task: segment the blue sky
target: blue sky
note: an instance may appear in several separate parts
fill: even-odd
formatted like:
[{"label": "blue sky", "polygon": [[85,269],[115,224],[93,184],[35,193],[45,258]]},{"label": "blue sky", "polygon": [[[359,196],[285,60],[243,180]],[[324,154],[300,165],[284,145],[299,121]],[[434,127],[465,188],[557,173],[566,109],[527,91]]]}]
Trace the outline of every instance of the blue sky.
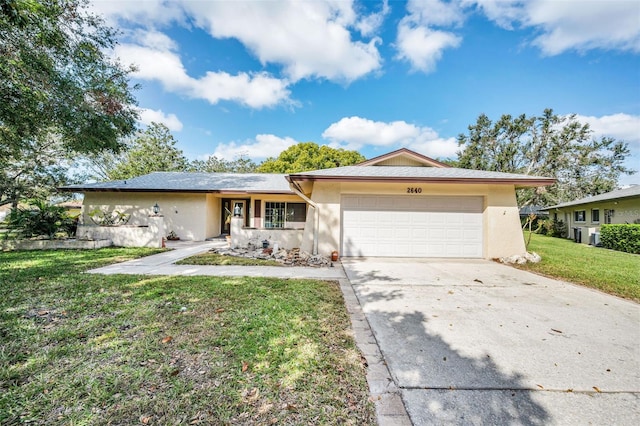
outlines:
[{"label": "blue sky", "polygon": [[[231,1],[95,0],[90,7],[123,33],[113,54],[126,64],[135,64],[139,70],[132,77],[142,88],[136,93],[141,111],[141,125],[157,120],[169,126],[183,152],[191,159],[213,155],[230,160],[244,154],[259,162],[298,142],[308,141],[356,150],[369,158],[404,146],[431,157],[455,157],[455,138],[483,112],[495,121],[503,114],[540,114],[548,107],[560,114],[577,114],[580,120],[589,122],[596,136],[607,135],[628,142],[632,153],[627,165],[640,171],[640,2],[633,0],[536,0],[524,1],[494,0],[352,1],[348,0],[268,1]],[[622,178],[622,184],[640,183],[640,174]]]}]

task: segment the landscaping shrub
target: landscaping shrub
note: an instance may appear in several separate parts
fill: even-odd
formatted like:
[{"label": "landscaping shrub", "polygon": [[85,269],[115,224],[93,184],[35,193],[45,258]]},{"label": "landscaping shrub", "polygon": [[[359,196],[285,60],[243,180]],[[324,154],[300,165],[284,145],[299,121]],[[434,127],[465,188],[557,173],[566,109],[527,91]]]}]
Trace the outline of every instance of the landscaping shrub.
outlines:
[{"label": "landscaping shrub", "polygon": [[565,223],[561,220],[554,220],[550,218],[548,219],[542,220],[539,222],[540,226],[536,231],[537,233],[553,237],[567,237],[567,228]]},{"label": "landscaping shrub", "polygon": [[64,236],[71,236],[75,234],[77,227],[77,219],[69,216],[63,207],[52,205],[43,200],[32,200],[27,208],[17,208],[12,210],[8,219],[7,229],[11,231],[18,238],[28,238],[42,236],[53,238],[61,234]]},{"label": "landscaping shrub", "polygon": [[640,254],[640,224],[609,224],[601,226],[600,235],[600,240],[603,247],[619,251],[637,254]]}]

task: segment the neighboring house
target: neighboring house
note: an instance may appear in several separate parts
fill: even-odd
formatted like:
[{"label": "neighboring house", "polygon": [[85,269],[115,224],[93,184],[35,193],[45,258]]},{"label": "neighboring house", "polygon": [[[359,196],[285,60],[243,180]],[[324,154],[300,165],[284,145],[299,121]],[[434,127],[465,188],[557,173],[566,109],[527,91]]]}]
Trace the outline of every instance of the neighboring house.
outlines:
[{"label": "neighboring house", "polygon": [[551,178],[453,168],[407,149],[401,149],[356,165],[287,175],[159,172],[127,180],[67,186],[63,190],[84,193],[82,222],[86,228],[90,223],[88,213],[96,208],[121,211],[131,214],[130,223],[144,224],[153,219],[152,208],[157,205],[163,218],[163,236],[173,230],[183,240],[202,240],[231,232],[232,245],[239,246],[265,239],[282,247],[299,247],[304,251],[328,255],[335,250],[342,256],[435,257],[497,258],[525,252],[515,193],[516,188],[545,186],[554,183]]},{"label": "neighboring house", "polygon": [[628,188],[609,192],[549,207],[547,209],[554,220],[561,220],[566,223],[568,232],[567,238],[584,243],[598,244],[596,238],[602,224],[622,224],[640,221],[640,185],[635,185]]},{"label": "neighboring house", "polygon": [[519,213],[521,220],[528,218],[532,213],[539,219],[546,219],[549,215],[548,210],[541,206],[536,206],[528,205],[520,208]]}]

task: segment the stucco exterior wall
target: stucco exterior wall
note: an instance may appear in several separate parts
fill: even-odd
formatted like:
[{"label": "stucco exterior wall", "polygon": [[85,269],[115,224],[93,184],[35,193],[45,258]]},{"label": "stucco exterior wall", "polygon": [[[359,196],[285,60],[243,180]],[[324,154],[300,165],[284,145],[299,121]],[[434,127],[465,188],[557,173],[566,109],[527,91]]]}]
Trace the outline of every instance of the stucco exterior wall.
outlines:
[{"label": "stucco exterior wall", "polygon": [[164,228],[161,232],[166,236],[173,230],[182,240],[203,241],[208,237],[207,233],[214,228],[210,223],[211,219],[207,217],[210,211],[207,207],[207,194],[149,193],[102,192],[87,192],[84,199],[81,218],[83,224],[93,224],[88,215],[95,207],[109,211],[117,210],[131,215],[128,225],[147,225],[149,215],[153,214],[152,207],[156,202],[160,208],[160,215],[164,215]]},{"label": "stucco exterior wall", "polygon": [[491,259],[510,256],[518,254],[524,254],[526,251],[514,186],[510,185],[489,185],[485,198],[485,206],[483,218],[485,235],[484,246],[485,258]]},{"label": "stucco exterior wall", "polygon": [[301,247],[302,236],[304,231],[303,229],[263,229],[247,228],[242,226],[242,218],[234,217],[231,221],[231,245],[233,248],[240,247],[247,247],[250,242],[259,248],[262,244],[262,241],[267,240],[272,249],[276,243],[280,248],[292,249]]},{"label": "stucco exterior wall", "polygon": [[[485,258],[495,258],[525,253],[525,248],[515,193],[514,185],[460,184],[421,184],[417,185],[404,183],[337,183],[316,181],[314,184],[310,199],[319,205],[320,215],[320,226],[318,234],[318,250],[320,254],[329,255],[331,251],[339,249],[341,240],[341,213],[340,202],[342,194],[405,195],[409,197],[442,196],[484,196],[483,227],[484,243],[483,254]],[[310,252],[312,248],[313,234],[313,209],[310,209],[303,238],[302,249]],[[423,191],[419,194],[407,194],[407,187],[419,186]]]}]

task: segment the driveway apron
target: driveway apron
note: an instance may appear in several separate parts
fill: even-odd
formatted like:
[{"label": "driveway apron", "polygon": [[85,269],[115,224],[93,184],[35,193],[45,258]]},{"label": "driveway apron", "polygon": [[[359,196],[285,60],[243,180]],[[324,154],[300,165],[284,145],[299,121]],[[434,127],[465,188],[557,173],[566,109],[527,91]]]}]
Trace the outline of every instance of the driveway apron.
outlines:
[{"label": "driveway apron", "polygon": [[345,272],[352,285],[411,420],[416,425],[445,424],[524,424],[528,425],[601,424],[640,425],[640,308],[638,304],[582,287],[536,275],[507,266],[484,260],[402,259],[343,259]]}]

